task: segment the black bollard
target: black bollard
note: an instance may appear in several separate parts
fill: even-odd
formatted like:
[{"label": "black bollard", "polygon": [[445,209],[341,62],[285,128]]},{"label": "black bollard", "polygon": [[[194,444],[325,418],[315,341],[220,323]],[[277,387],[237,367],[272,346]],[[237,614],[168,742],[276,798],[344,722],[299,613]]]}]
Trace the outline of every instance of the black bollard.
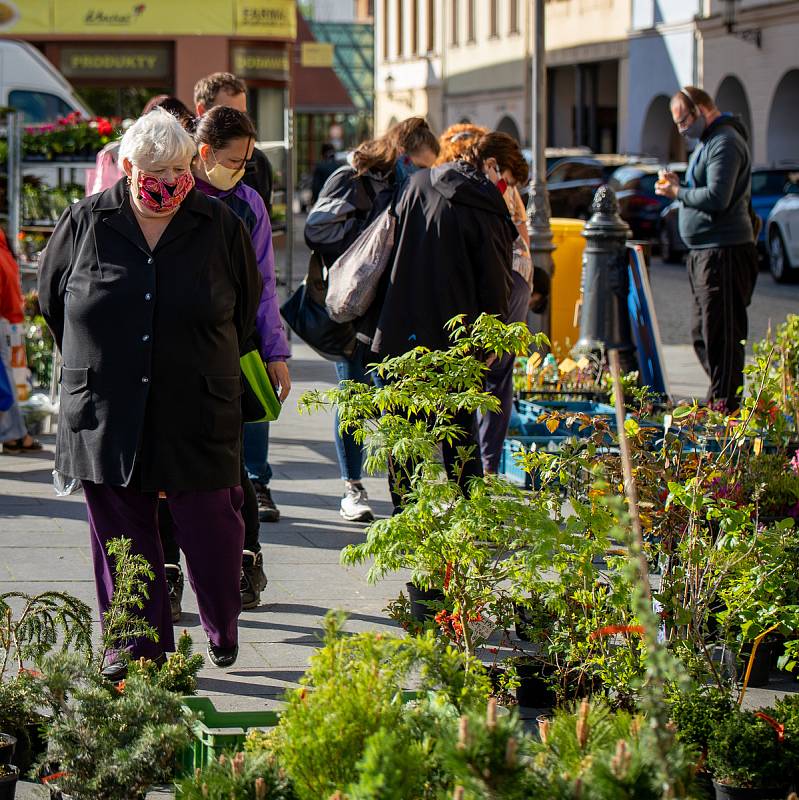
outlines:
[{"label": "black bollard", "polygon": [[575,348],[577,352],[618,350],[623,371],[627,372],[637,369],[628,305],[629,279],[628,271],[629,259],[626,241],[630,235],[630,228],[619,216],[617,198],[610,186],[604,185],[597,190],[591,206],[592,216],[586,224],[583,235],[586,239],[582,268],[580,326],[580,338]]}]

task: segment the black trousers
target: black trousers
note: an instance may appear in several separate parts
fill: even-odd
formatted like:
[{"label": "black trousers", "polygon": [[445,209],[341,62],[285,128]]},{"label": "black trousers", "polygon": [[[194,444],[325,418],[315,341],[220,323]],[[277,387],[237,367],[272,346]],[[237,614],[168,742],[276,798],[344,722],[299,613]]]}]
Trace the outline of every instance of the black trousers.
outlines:
[{"label": "black trousers", "polygon": [[[242,460],[241,473],[241,485],[244,495],[241,513],[244,521],[245,531],[243,549],[257,553],[261,549],[259,539],[260,522],[258,512],[257,500],[254,489]],[[158,519],[159,531],[165,564],[180,564],[180,551],[174,533],[174,522],[169,510],[169,504],[161,499],[158,504]]]},{"label": "black trousers", "polygon": [[748,334],[747,311],[756,282],[759,268],[755,244],[744,244],[728,247],[691,250],[688,257],[688,273],[693,299],[691,334],[695,351],[710,380],[707,402],[724,403],[728,412],[737,409],[740,404],[739,390],[743,384],[743,370],[745,358],[745,341]]},{"label": "black trousers", "polygon": [[[453,416],[453,423],[463,430],[465,434],[451,443],[442,442],[442,459],[449,479],[456,481],[462,489],[471,478],[483,476],[483,471],[477,436],[477,422],[475,413],[460,411]],[[389,488],[395,514],[399,513],[404,505],[404,497],[410,487],[410,476],[416,465],[412,464],[402,466],[389,459]],[[461,465],[458,458],[458,448],[470,448],[470,454]]]}]

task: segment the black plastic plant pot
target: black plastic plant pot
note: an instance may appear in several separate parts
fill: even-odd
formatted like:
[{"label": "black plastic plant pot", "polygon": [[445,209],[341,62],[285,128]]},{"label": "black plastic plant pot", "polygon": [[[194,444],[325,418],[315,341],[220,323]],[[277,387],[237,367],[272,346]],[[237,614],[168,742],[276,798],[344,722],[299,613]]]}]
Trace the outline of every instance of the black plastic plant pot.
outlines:
[{"label": "black plastic plant pot", "polygon": [[[755,688],[764,687],[769,683],[771,670],[775,663],[775,655],[779,645],[775,640],[765,639],[758,647],[752,666],[748,683],[748,687]],[[751,649],[749,649],[741,653],[742,665],[739,674],[742,683],[745,676]]]},{"label": "black plastic plant pot", "polygon": [[736,787],[722,784],[713,779],[716,800],[782,800],[788,795],[788,787],[777,787],[765,788],[761,787],[753,788]]},{"label": "black plastic plant pot", "polygon": [[421,589],[411,582],[407,582],[406,585],[411,606],[411,616],[415,621],[422,622],[433,620],[437,612],[435,609],[437,605],[443,605],[445,597],[442,591],[437,588],[432,588],[428,590]]},{"label": "black plastic plant pot", "polygon": [[0,733],[0,765],[7,765],[11,764],[17,742],[17,738],[7,733]]},{"label": "black plastic plant pot", "polygon": [[715,790],[711,774],[705,770],[701,770],[694,775],[694,784],[693,788],[694,796],[699,800],[714,800],[715,796]]},{"label": "black plastic plant pot", "polygon": [[0,800],[14,800],[19,776],[19,771],[16,766],[3,764],[5,765],[0,765]]},{"label": "black plastic plant pot", "polygon": [[14,758],[14,762],[18,767],[22,775],[26,774],[37,760],[47,752],[47,739],[42,729],[43,716],[42,721],[29,723],[22,729],[15,732],[17,743]]},{"label": "black plastic plant pot", "polygon": [[520,706],[532,708],[550,708],[555,705],[556,697],[555,691],[546,679],[547,668],[542,663],[521,663],[516,665],[516,670],[520,685],[516,689],[516,699]]}]

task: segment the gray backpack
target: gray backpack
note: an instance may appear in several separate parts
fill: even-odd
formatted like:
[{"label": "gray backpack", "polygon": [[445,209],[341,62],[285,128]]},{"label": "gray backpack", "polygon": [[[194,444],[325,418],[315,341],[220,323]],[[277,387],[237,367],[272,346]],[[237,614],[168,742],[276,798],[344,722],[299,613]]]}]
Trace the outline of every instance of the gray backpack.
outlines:
[{"label": "gray backpack", "polygon": [[396,218],[391,204],[373,220],[343,254],[333,263],[328,272],[328,286],[325,303],[328,314],[335,322],[349,322],[365,315],[375,298],[379,282],[390,260],[394,246],[396,226]]}]

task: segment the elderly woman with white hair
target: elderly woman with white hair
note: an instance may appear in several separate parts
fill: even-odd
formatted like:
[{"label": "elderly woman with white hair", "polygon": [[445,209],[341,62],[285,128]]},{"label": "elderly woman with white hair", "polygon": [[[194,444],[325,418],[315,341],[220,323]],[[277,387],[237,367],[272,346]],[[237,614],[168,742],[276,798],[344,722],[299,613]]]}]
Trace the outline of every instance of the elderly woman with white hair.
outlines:
[{"label": "elderly woman with white hair", "polygon": [[[159,493],[166,496],[197,601],[211,659],[217,666],[230,666],[237,657],[240,570],[244,529],[241,514],[240,461],[241,405],[240,348],[254,330],[261,283],[250,238],[239,219],[225,205],[195,190],[190,166],[196,147],[175,117],[158,108],[137,120],[124,134],[118,156],[126,176],[109,189],[74,204],[62,215],[42,259],[39,276],[40,305],[63,357],[55,468],[82,481],[88,511],[97,594],[101,614],[108,609],[115,583],[114,565],[106,553],[107,540],[124,535],[132,540],[132,551],[145,557],[155,573],[141,614],[158,632],[157,644],[142,638],[119,644],[130,657],[162,658],[175,644],[156,514]],[[112,680],[124,676],[125,660],[123,651],[104,671]]]}]

